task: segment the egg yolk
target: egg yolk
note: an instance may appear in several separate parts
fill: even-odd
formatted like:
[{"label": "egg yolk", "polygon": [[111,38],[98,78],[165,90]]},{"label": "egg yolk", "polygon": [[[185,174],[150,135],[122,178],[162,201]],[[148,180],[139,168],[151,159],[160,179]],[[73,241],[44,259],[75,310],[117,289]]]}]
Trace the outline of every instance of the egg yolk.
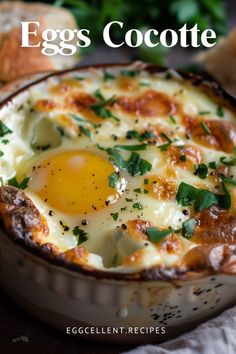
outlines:
[{"label": "egg yolk", "polygon": [[55,154],[42,161],[39,165],[33,167],[29,188],[33,191],[48,204],[53,208],[69,214],[85,214],[106,207],[110,202],[114,202],[118,196],[116,189],[109,187],[109,176],[116,171],[114,166],[107,160],[98,154],[89,151],[81,150],[74,150],[72,151],[66,151]]}]

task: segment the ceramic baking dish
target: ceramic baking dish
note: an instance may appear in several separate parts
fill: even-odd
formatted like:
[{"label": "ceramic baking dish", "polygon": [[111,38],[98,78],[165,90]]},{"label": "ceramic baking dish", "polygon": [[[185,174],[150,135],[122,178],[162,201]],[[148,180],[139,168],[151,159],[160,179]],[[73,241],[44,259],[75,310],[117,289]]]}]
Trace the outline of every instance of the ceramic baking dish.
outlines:
[{"label": "ceramic baking dish", "polygon": [[[19,304],[29,312],[39,319],[65,333],[68,326],[83,327],[97,326],[97,328],[114,326],[127,327],[165,327],[164,334],[149,333],[140,335],[133,333],[114,334],[92,335],[83,334],[87,338],[96,338],[96,340],[135,343],[155,341],[162,341],[194,326],[214,316],[235,303],[235,295],[236,287],[234,257],[234,246],[231,247],[231,256],[230,260],[225,261],[220,270],[215,270],[213,262],[206,270],[188,272],[183,274],[172,269],[154,268],[131,274],[114,273],[88,269],[82,266],[77,266],[51,254],[47,249],[39,248],[33,243],[20,239],[14,239],[1,229],[0,238],[0,278],[2,288]],[[29,87],[40,82],[50,75],[63,75],[63,73],[57,73],[34,79],[14,91],[11,85],[2,102],[0,108],[0,114],[8,110],[12,105],[19,104],[24,98]],[[236,100],[221,90],[216,84],[207,82],[200,78],[186,75],[185,79],[191,81],[193,85],[199,85],[230,105],[236,107]],[[163,70],[149,65],[147,69],[152,72]],[[80,68],[73,71],[77,74],[87,68]],[[222,251],[222,246],[213,250],[218,253]]]}]

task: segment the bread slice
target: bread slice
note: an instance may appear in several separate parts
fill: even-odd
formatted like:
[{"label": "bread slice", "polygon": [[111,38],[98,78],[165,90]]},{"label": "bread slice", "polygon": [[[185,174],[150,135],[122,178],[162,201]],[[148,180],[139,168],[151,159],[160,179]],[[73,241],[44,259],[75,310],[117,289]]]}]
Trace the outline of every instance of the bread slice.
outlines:
[{"label": "bread slice", "polygon": [[208,50],[202,52],[196,57],[197,62],[201,63],[205,69],[207,71],[227,90],[232,94],[236,96],[236,71],[234,70],[236,66],[236,28],[234,28],[227,37],[222,37],[215,46]]},{"label": "bread slice", "polygon": [[[73,16],[68,10],[41,3],[25,3],[21,1],[5,1],[0,3],[0,81],[7,82],[24,75],[42,71],[51,71],[69,68],[74,66],[78,60],[78,54],[71,56],[63,56],[59,54],[51,57],[43,55],[40,48],[21,48],[21,21],[39,21],[41,32],[38,30],[38,38],[31,36],[31,43],[37,43],[41,37],[41,33],[45,28],[58,29],[74,29],[77,27]],[[59,44],[60,38],[53,42]]]}]

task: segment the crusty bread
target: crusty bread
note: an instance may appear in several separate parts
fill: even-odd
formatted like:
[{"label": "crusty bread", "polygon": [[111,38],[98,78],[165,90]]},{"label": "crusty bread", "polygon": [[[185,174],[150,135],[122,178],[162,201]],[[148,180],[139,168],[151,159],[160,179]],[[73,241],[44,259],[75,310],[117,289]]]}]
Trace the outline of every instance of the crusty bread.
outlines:
[{"label": "crusty bread", "polygon": [[235,72],[236,64],[236,28],[234,28],[226,38],[222,37],[215,46],[208,50],[201,52],[197,57],[197,61],[202,64],[207,71],[217,80],[221,83],[223,87],[231,93],[231,94],[236,95],[236,70]]},{"label": "crusty bread", "polygon": [[[41,31],[47,28],[56,29],[62,29],[66,28],[71,29],[76,29],[76,24],[72,15],[68,10],[51,6],[46,4],[36,3],[26,3],[19,1],[0,2],[0,81],[7,82],[26,74],[30,74],[36,72],[58,70],[73,67],[76,63],[78,59],[78,55],[70,56],[65,56],[57,55],[49,57],[41,54],[41,48],[21,48],[21,21],[39,21]],[[31,35],[31,43],[37,43],[39,39]],[[38,30],[38,36],[41,37],[41,32]],[[56,41],[59,42],[60,38]]]}]

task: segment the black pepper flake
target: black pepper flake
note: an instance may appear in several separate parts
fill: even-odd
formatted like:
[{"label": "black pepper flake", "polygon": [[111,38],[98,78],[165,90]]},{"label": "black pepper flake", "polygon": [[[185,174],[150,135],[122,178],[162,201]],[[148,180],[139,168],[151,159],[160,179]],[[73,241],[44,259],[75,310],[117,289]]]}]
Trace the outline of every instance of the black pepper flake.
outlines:
[{"label": "black pepper flake", "polygon": [[62,226],[64,231],[66,232],[69,231],[70,228],[66,225],[64,225],[64,223],[60,220],[59,222],[61,226]]},{"label": "black pepper flake", "polygon": [[188,214],[189,216],[189,211],[186,209],[185,208],[182,212],[183,214],[187,216]]},{"label": "black pepper flake", "polygon": [[50,210],[48,214],[49,216],[53,216],[54,213],[53,210]]},{"label": "black pepper flake", "polygon": [[88,225],[88,221],[85,219],[84,218],[81,222],[82,225],[84,226]]},{"label": "black pepper flake", "polygon": [[122,229],[126,230],[127,229],[127,225],[125,224],[123,224],[121,225]]}]

